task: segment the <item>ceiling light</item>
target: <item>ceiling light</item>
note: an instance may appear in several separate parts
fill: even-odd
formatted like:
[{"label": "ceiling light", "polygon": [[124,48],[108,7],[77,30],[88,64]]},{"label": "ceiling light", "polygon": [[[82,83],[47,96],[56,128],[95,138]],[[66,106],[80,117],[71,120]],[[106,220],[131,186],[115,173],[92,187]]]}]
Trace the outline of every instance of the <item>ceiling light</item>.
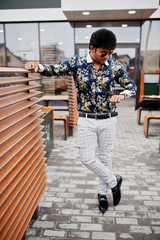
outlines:
[{"label": "ceiling light", "polygon": [[3,30],[0,30],[0,33],[3,33]]},{"label": "ceiling light", "polygon": [[42,32],[44,32],[46,30],[43,28],[39,30]]},{"label": "ceiling light", "polygon": [[90,15],[90,12],[82,12],[82,15]]},{"label": "ceiling light", "polygon": [[132,10],[128,11],[128,14],[135,14],[137,12],[135,10]]},{"label": "ceiling light", "polygon": [[20,37],[16,39],[19,40],[19,41],[23,39]]},{"label": "ceiling light", "polygon": [[92,25],[86,25],[86,28],[92,28]]},{"label": "ceiling light", "polygon": [[120,25],[125,28],[125,27],[129,27],[127,26],[129,25],[125,24]]},{"label": "ceiling light", "polygon": [[85,39],[89,39],[89,36],[85,36]]}]

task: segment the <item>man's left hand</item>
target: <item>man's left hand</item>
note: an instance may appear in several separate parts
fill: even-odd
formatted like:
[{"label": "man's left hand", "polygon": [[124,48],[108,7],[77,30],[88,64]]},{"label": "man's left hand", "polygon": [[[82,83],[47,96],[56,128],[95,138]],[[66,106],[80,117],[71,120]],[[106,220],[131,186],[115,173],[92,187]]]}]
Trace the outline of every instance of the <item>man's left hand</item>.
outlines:
[{"label": "man's left hand", "polygon": [[114,104],[118,103],[122,100],[124,100],[124,95],[113,95],[110,100],[111,105]]}]

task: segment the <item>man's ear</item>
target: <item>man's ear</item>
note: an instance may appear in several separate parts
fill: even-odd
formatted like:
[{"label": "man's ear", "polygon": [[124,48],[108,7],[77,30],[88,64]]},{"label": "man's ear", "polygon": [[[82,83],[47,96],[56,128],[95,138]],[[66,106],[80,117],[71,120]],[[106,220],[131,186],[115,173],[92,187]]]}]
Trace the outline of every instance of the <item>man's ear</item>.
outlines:
[{"label": "man's ear", "polygon": [[95,52],[95,48],[91,45],[90,47],[90,51],[93,52]]}]

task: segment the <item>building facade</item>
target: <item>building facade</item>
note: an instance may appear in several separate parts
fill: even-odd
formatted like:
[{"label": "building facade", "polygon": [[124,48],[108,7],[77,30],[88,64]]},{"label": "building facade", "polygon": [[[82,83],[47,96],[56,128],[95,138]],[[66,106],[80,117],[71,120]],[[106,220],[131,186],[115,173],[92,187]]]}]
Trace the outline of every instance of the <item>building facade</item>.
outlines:
[{"label": "building facade", "polygon": [[144,69],[147,72],[160,69],[160,13],[159,0],[111,0],[113,1],[103,0],[98,1],[92,0],[83,0],[79,1],[69,0],[56,0],[52,1],[48,0],[44,1],[40,0],[32,1],[11,0],[7,1],[2,1],[0,7],[0,45],[1,49],[0,58],[0,66],[16,66],[23,67],[25,62],[32,61],[37,61],[50,64],[65,60],[71,57],[75,54],[84,55],[88,53],[88,43],[92,32],[101,28],[106,28],[111,30],[116,34],[118,43],[113,55],[113,57],[121,61],[129,75],[134,80],[137,85],[139,85],[140,69]]}]

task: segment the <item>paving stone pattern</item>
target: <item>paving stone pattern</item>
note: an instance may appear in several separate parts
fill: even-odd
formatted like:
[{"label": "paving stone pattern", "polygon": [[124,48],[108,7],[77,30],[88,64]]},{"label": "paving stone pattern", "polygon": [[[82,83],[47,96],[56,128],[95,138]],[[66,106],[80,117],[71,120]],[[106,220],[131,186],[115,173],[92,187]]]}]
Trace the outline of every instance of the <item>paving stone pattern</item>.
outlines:
[{"label": "paving stone pattern", "polygon": [[143,131],[143,119],[145,112],[142,113],[142,125],[137,125],[137,113],[134,109],[134,99],[127,99],[118,106],[119,117],[118,115],[117,134],[113,155],[113,165],[114,173],[122,175],[124,180],[122,186],[122,198],[120,204],[114,208],[112,201],[112,197],[111,190],[108,194],[109,207],[107,212],[103,216],[98,209],[97,193],[98,183],[98,178],[89,170],[81,164],[77,144],[77,128],[75,128],[73,137],[68,137],[67,141],[64,140],[63,125],[57,121],[55,127],[55,144],[51,155],[47,162],[48,185],[39,203],[39,218],[35,221],[31,221],[24,235],[24,240],[50,240],[57,239],[78,240],[82,239],[105,240],[118,240],[122,239],[127,240],[160,240],[160,153],[159,146],[160,126],[159,121],[153,120],[149,131],[149,137],[145,138]]}]

